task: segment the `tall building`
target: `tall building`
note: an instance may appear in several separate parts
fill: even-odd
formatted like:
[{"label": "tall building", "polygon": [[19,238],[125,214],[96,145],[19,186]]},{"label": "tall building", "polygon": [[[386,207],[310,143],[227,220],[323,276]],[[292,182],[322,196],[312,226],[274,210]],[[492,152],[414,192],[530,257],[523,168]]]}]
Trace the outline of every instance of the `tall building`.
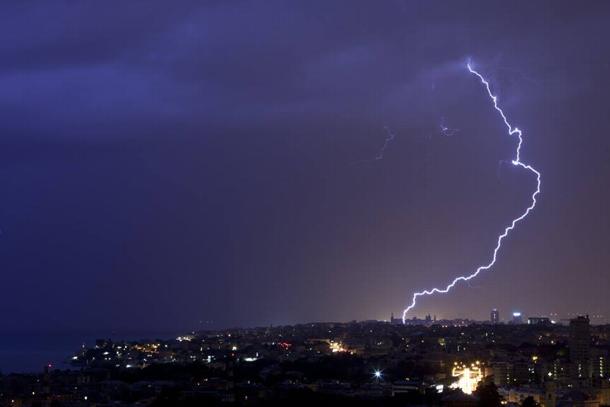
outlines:
[{"label": "tall building", "polygon": [[569,330],[570,377],[573,385],[579,387],[588,387],[591,385],[592,377],[591,343],[590,326],[590,322],[588,316],[580,316],[570,321]]},{"label": "tall building", "polygon": [[497,324],[500,322],[499,311],[497,308],[492,309],[490,319],[490,320],[492,324]]},{"label": "tall building", "polygon": [[512,317],[512,323],[515,324],[521,324],[523,323],[523,319],[522,314],[521,312],[513,312]]},{"label": "tall building", "polygon": [[599,348],[597,349],[593,349],[591,353],[592,369],[592,379],[593,385],[598,387],[602,387],[602,383],[607,382],[610,377],[610,350],[603,348]]}]

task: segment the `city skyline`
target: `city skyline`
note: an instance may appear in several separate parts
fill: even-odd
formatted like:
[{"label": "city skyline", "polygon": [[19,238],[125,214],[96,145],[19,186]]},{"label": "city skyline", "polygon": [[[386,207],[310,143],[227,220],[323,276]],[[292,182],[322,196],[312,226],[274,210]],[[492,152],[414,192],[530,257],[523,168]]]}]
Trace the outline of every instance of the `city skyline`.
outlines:
[{"label": "city skyline", "polygon": [[378,321],[354,321],[342,323],[305,323],[292,325],[208,330],[184,333],[174,337],[131,340],[100,338],[72,350],[67,369],[52,363],[44,364],[42,371],[19,374],[0,375],[0,405],[33,407],[41,405],[88,407],[99,403],[157,407],[163,400],[167,406],[218,405],[312,405],[345,405],[380,406],[430,405],[452,407],[491,407],[510,406],[573,407],[575,402],[586,400],[589,407],[605,406],[610,402],[610,325],[595,326],[586,315],[572,318],[565,324],[555,324],[547,318],[530,318],[524,324],[519,313],[512,313],[513,321],[498,324],[494,316],[487,322],[462,321],[442,321],[430,316],[406,325],[392,315],[391,323]]}]

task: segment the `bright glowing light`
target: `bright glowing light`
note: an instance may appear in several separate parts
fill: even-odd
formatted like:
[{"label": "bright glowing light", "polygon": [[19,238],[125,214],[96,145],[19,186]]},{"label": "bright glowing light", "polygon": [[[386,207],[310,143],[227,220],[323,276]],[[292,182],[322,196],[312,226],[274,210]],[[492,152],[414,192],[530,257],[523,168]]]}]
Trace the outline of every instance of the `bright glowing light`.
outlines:
[{"label": "bright glowing light", "polygon": [[520,317],[522,315],[521,312],[513,312],[513,317]]},{"label": "bright glowing light", "polygon": [[531,197],[531,203],[520,216],[512,220],[512,221],[497,238],[496,245],[493,251],[491,259],[487,264],[480,266],[471,274],[457,277],[449,284],[444,288],[435,288],[414,293],[410,305],[403,312],[402,320],[404,324],[408,312],[416,306],[417,298],[423,296],[428,296],[437,293],[441,294],[448,293],[459,281],[468,281],[476,277],[481,272],[492,268],[496,262],[498,253],[502,245],[503,241],[516,226],[521,221],[534,209],[537,203],[537,197],[540,193],[541,189],[541,173],[531,166],[521,161],[521,149],[523,142],[522,131],[510,124],[503,110],[498,106],[497,97],[492,93],[489,82],[478,72],[472,68],[470,61],[466,65],[469,72],[478,78],[486,91],[493,104],[494,109],[498,112],[508,130],[509,136],[516,136],[518,140],[514,159],[511,161],[514,166],[518,166],[530,172],[535,176],[537,184],[536,188]]},{"label": "bright glowing light", "polygon": [[379,379],[383,378],[381,377],[383,376],[381,371],[379,370],[375,370],[373,374],[374,378]]},{"label": "bright glowing light", "polygon": [[471,364],[471,366],[467,367],[464,365],[454,366],[452,370],[452,376],[458,378],[458,380],[451,384],[449,388],[455,389],[459,388],[463,393],[468,394],[472,394],[476,389],[479,382],[483,379],[483,375],[481,369],[478,364]]},{"label": "bright glowing light", "polygon": [[329,343],[329,347],[330,347],[332,353],[340,353],[347,352],[347,350],[341,342],[330,341]]}]

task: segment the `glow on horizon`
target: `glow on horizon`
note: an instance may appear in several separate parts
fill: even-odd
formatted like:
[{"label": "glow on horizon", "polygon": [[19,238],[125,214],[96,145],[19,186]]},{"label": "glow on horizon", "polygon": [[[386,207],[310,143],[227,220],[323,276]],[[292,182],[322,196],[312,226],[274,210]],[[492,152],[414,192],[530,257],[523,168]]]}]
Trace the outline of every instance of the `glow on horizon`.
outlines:
[{"label": "glow on horizon", "polygon": [[515,156],[511,162],[514,166],[518,166],[532,173],[536,178],[537,182],[537,186],[531,197],[531,203],[520,216],[516,218],[504,229],[503,233],[499,235],[490,262],[484,265],[479,266],[472,274],[457,277],[449,284],[444,288],[434,288],[414,293],[410,305],[404,309],[402,319],[404,324],[408,312],[416,306],[417,298],[423,296],[429,296],[437,293],[441,294],[448,293],[459,281],[468,281],[476,277],[481,272],[492,268],[496,262],[498,253],[502,245],[503,241],[519,222],[523,220],[535,208],[537,201],[537,197],[541,191],[541,173],[530,165],[526,164],[521,161],[521,149],[523,142],[523,137],[522,132],[519,128],[511,126],[503,110],[498,106],[497,97],[492,93],[489,82],[477,71],[473,69],[469,61],[466,65],[469,72],[478,78],[486,91],[493,104],[494,108],[499,114],[507,128],[509,136],[517,135],[518,141]]}]

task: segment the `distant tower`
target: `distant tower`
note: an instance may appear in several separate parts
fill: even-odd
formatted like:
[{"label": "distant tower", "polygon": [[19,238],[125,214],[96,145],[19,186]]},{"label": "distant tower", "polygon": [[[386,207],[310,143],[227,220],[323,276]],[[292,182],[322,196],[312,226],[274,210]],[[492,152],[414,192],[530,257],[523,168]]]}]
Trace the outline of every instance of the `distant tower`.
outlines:
[{"label": "distant tower", "polygon": [[522,312],[513,312],[512,317],[513,315],[512,323],[515,324],[522,324],[523,322]]},{"label": "distant tower", "polygon": [[493,308],[490,315],[490,322],[493,324],[499,324],[500,320],[499,314],[499,310],[497,308]]},{"label": "distant tower", "polygon": [[572,384],[578,387],[590,387],[592,376],[590,321],[588,316],[580,316],[570,321],[569,330],[570,373]]}]

